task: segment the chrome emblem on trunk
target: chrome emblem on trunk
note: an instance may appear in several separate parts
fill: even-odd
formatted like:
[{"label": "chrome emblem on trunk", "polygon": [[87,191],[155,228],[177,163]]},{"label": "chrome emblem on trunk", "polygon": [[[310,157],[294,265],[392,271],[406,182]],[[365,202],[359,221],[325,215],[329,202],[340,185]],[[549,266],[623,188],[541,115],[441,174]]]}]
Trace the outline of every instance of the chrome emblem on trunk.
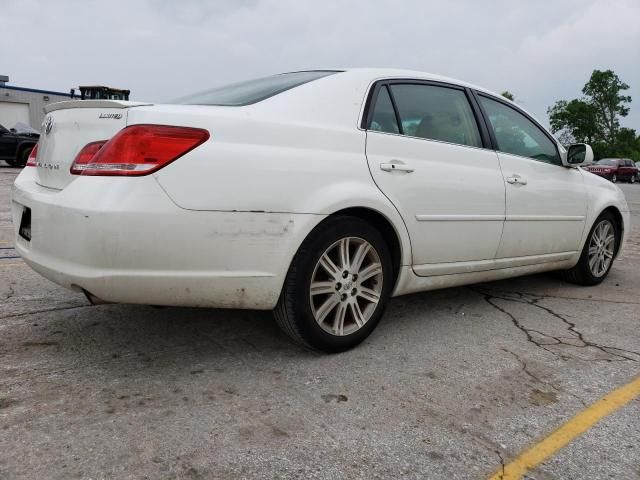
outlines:
[{"label": "chrome emblem on trunk", "polygon": [[122,118],[122,114],[118,113],[101,113],[98,118],[101,119],[120,119]]},{"label": "chrome emblem on trunk", "polygon": [[45,119],[43,123],[43,129],[46,135],[48,135],[51,131],[53,127],[53,119],[51,115],[48,115]]}]

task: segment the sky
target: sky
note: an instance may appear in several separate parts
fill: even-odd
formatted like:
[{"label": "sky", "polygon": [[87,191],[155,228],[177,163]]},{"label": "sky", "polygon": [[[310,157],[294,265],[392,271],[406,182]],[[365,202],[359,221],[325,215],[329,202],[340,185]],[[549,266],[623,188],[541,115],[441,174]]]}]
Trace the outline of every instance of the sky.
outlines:
[{"label": "sky", "polygon": [[578,98],[593,69],[612,69],[631,87],[627,94],[632,96],[631,112],[621,123],[640,132],[640,0],[446,0],[353,0],[217,0],[100,0],[0,0],[0,31],[4,40],[0,55],[0,74],[10,75],[10,85],[68,92],[79,85],[100,84],[132,90],[131,99],[158,102],[228,83],[287,71],[334,67],[391,67],[418,70],[457,78],[499,92],[510,90],[519,104],[547,125],[546,109],[557,100]]}]

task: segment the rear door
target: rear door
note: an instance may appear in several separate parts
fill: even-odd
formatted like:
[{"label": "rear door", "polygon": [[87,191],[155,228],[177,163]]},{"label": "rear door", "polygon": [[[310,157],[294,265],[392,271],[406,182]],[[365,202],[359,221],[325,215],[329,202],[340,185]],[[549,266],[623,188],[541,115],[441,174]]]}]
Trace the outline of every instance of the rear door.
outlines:
[{"label": "rear door", "polygon": [[497,149],[506,188],[506,216],[501,244],[497,254],[498,259],[542,255],[551,255],[550,260],[560,260],[579,248],[585,223],[587,208],[587,194],[581,171],[576,168],[567,168],[562,165],[556,142],[531,118],[507,102],[479,93],[478,99],[490,126]]},{"label": "rear door", "polygon": [[410,234],[414,267],[419,276],[452,273],[470,268],[469,262],[493,259],[501,237],[505,208],[505,190],[496,153],[485,147],[488,139],[470,100],[470,93],[463,88],[452,85],[412,81],[394,81],[378,84],[375,88],[366,121],[367,135],[366,154],[372,176],[378,186],[394,204],[402,216]]}]

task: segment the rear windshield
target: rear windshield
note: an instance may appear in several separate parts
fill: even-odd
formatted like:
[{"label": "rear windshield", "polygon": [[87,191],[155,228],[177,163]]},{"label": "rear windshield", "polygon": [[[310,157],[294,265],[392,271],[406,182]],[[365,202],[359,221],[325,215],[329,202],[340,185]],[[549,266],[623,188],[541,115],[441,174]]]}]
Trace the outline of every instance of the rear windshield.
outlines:
[{"label": "rear windshield", "polygon": [[615,166],[617,165],[617,160],[613,159],[602,159],[596,162],[598,165]]},{"label": "rear windshield", "polygon": [[175,104],[195,105],[238,106],[242,106],[256,103],[295,87],[338,72],[336,71],[303,71],[299,72],[285,73],[257,79],[231,84],[177,99],[171,102]]}]

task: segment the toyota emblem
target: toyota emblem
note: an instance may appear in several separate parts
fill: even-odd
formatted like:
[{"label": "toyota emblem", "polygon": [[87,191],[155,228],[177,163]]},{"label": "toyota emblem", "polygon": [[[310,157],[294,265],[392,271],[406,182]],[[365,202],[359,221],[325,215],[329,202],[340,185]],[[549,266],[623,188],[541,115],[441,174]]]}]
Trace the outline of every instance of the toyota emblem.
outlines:
[{"label": "toyota emblem", "polygon": [[47,116],[44,122],[44,131],[47,136],[51,131],[53,127],[53,120],[52,116]]}]

